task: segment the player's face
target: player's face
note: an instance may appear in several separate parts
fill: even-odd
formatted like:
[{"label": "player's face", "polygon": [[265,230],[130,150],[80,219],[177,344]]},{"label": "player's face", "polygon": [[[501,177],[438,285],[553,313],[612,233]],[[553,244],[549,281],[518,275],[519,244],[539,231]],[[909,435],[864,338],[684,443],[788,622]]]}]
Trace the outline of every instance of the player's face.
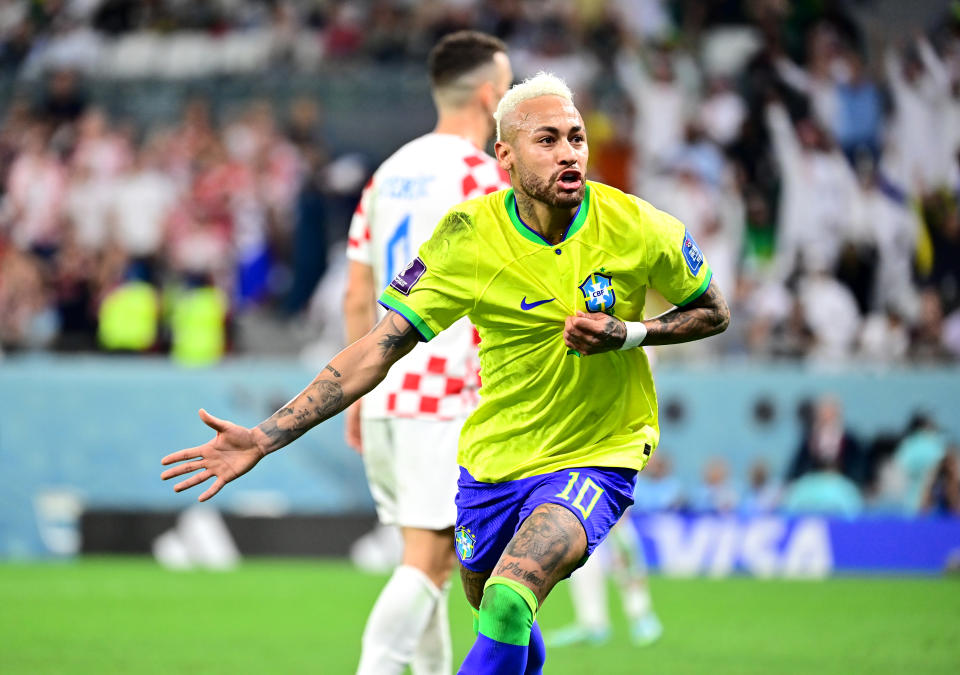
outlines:
[{"label": "player's face", "polygon": [[585,192],[585,176],[588,158],[588,146],[582,118],[573,104],[559,96],[549,95],[530,99],[519,104],[510,116],[511,132],[506,136],[509,140],[499,143],[497,153],[502,167],[510,173],[515,188],[550,206],[560,208],[574,208],[582,202]]}]

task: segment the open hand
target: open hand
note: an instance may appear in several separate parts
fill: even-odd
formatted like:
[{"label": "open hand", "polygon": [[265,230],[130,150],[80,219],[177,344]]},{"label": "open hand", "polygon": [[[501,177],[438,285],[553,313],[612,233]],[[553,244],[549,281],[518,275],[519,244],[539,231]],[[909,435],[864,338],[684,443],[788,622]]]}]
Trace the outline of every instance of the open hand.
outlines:
[{"label": "open hand", "polygon": [[199,415],[204,423],[217,432],[216,437],[202,445],[178,451],[165,456],[160,462],[164,465],[184,462],[163,472],[160,477],[165,480],[193,472],[199,472],[176,484],[173,489],[178,493],[204,482],[212,477],[216,477],[216,481],[197,499],[202,502],[210,499],[220,491],[225,484],[232,481],[252,469],[266,454],[255,441],[254,431],[215,417],[201,409]]},{"label": "open hand", "polygon": [[576,315],[566,317],[563,336],[566,346],[579,352],[583,355],[595,354],[619,349],[624,343],[626,336],[626,329],[622,321],[613,316],[601,312],[587,313],[578,310]]}]

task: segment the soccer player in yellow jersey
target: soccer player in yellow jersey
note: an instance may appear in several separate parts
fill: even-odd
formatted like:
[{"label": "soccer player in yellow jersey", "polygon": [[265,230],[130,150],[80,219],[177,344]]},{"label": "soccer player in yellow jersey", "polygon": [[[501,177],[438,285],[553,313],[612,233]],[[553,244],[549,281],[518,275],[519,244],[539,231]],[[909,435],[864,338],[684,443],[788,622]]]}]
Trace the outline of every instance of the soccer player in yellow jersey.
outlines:
[{"label": "soccer player in yellow jersey", "polygon": [[[637,198],[586,179],[588,150],[586,130],[565,83],[543,73],[512,88],[498,105],[496,156],[514,187],[461,204],[448,213],[413,261],[394,279],[379,300],[390,311],[372,331],[337,355],[303,392],[258,426],[250,430],[201,412],[202,419],[218,433],[212,441],[165,456],[163,463],[185,462],[163,472],[164,479],[199,471],[174,486],[179,491],[217,477],[199,499],[207,500],[262,459],[341,410],[375,386],[396,360],[464,315],[469,317],[481,335],[481,402],[462,428],[456,544],[467,599],[477,612],[478,637],[461,668],[462,673],[538,673],[543,667],[544,651],[529,639],[537,610],[556,583],[570,574],[593,550],[632,501],[634,482],[659,440],[656,398],[649,366],[640,344],[662,345],[701,339],[725,330],[730,314],[700,251],[681,223]],[[646,289],[654,288],[677,306],[654,319],[642,320]]]}]

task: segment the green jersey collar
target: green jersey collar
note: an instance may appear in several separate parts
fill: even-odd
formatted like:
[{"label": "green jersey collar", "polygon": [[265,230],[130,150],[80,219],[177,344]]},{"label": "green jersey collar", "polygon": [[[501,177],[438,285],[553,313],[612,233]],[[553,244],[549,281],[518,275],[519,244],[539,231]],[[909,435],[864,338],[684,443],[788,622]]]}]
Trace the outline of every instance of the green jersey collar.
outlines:
[{"label": "green jersey collar", "polygon": [[[547,241],[542,235],[531,228],[522,221],[518,213],[514,191],[512,188],[506,191],[504,206],[513,225],[520,235],[530,241],[541,245],[552,246],[551,242]],[[561,243],[571,237],[582,228],[586,221],[589,209],[591,189],[589,183],[585,188],[584,198],[566,231],[561,239]]]}]

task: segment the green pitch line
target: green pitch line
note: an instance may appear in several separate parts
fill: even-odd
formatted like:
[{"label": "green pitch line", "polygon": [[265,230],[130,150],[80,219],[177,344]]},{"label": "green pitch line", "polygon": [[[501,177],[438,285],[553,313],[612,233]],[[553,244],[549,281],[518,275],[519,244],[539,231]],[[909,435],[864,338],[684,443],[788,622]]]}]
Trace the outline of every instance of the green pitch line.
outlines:
[{"label": "green pitch line", "polygon": [[[250,561],[232,573],[176,573],[163,570],[147,559],[107,558],[60,564],[0,564],[0,674],[55,673],[320,673],[354,673],[363,621],[386,577],[360,573],[341,561]],[[552,675],[593,673],[748,674],[955,673],[960,663],[960,579],[842,579],[825,582],[754,581],[749,579],[689,580],[654,578],[651,583],[654,600],[666,629],[662,640],[650,648],[632,648],[613,592],[615,633],[607,646],[549,649],[545,673]],[[457,586],[451,596],[455,657],[459,662],[471,643],[471,616]],[[568,591],[560,586],[542,608],[538,618],[545,631],[565,625],[571,617]]]}]

